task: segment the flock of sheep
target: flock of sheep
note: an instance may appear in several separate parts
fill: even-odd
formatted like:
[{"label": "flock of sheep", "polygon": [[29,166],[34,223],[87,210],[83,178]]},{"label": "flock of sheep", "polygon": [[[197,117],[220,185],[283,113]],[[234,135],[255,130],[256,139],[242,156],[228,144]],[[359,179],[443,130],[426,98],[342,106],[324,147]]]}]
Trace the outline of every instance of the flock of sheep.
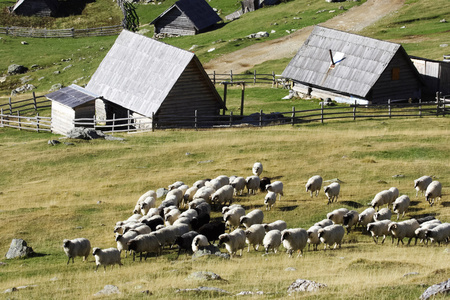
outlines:
[{"label": "flock of sheep", "polygon": [[[327,214],[327,218],[315,224],[307,230],[302,228],[287,228],[286,221],[280,220],[270,223],[264,223],[264,214],[262,210],[256,209],[246,213],[244,207],[238,204],[232,204],[234,197],[247,189],[248,194],[255,194],[258,189],[267,193],[264,199],[266,210],[270,210],[283,193],[283,183],[279,181],[272,182],[268,177],[260,177],[263,170],[262,164],[258,162],[253,165],[252,171],[253,175],[246,178],[235,176],[230,177],[222,175],[212,179],[198,180],[190,187],[179,181],[169,185],[165,199],[157,206],[157,193],[151,189],[139,198],[131,216],[126,220],[117,222],[114,230],[117,247],[105,249],[94,248],[92,253],[95,258],[97,271],[99,266],[121,264],[121,253],[132,253],[134,261],[137,253],[141,260],[145,252],[145,260],[149,254],[159,255],[164,247],[178,246],[178,255],[183,251],[190,253],[210,247],[217,241],[219,246],[224,245],[231,257],[240,252],[241,257],[245,247],[249,253],[252,246],[257,251],[260,246],[264,247],[266,255],[269,251],[277,252],[282,244],[289,256],[297,251],[299,257],[307,246],[317,250],[319,244],[323,243],[325,251],[330,246],[340,247],[345,234],[350,232],[353,227],[360,225],[372,235],[374,242],[378,243],[378,237],[383,236],[382,244],[387,236],[392,236],[392,243],[397,239],[397,246],[405,238],[409,238],[408,245],[414,237],[422,242],[448,243],[450,238],[450,223],[444,223],[432,217],[395,222],[391,221],[391,206],[398,219],[403,217],[411,202],[407,195],[399,195],[398,189],[394,187],[376,194],[369,207],[361,213],[343,208],[337,209]],[[414,181],[414,188],[423,194],[431,206],[441,197],[442,185],[428,176],[424,176]],[[84,238],[63,241],[63,248],[68,258],[67,264],[77,256],[87,259],[91,252],[91,243]],[[323,181],[321,176],[316,175],[310,178],[306,184],[306,192],[310,192],[311,197],[319,195]],[[338,201],[340,185],[337,181],[323,188],[329,203]],[[211,210],[220,207],[222,212],[222,220],[212,220],[210,216]]]}]

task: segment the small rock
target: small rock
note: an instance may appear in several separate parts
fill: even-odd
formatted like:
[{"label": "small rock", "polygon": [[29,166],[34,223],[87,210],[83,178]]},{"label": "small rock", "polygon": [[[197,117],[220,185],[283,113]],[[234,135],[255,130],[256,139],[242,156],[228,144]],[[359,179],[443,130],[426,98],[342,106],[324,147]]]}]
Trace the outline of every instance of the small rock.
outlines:
[{"label": "small rock", "polygon": [[450,253],[450,249],[449,248],[445,248],[447,249],[444,249],[444,253]]},{"label": "small rock", "polygon": [[204,161],[199,161],[198,164],[211,163],[214,161],[212,160],[208,160]]},{"label": "small rock", "polygon": [[44,79],[45,79],[45,77],[41,77],[37,79],[39,80],[37,81],[40,81]]},{"label": "small rock", "polygon": [[7,77],[5,76],[1,77],[0,78],[0,83],[2,83],[6,82]]},{"label": "small rock", "polygon": [[19,87],[13,90],[12,89],[11,95],[13,96],[19,93],[22,93],[31,91],[36,88],[35,87],[35,86],[31,84],[26,84],[24,85]]},{"label": "small rock", "polygon": [[406,26],[402,26],[399,28],[404,29],[406,28]]},{"label": "small rock", "polygon": [[2,262],[0,262],[0,266],[6,265],[6,263]]},{"label": "small rock", "polygon": [[199,46],[197,45],[192,45],[189,49],[189,51],[191,51],[197,48]]},{"label": "small rock", "polygon": [[82,226],[78,226],[74,228],[80,230],[84,228]]},{"label": "small rock", "polygon": [[29,68],[33,69],[35,69],[39,68],[39,65],[38,64],[34,64]]},{"label": "small rock", "polygon": [[58,69],[57,71],[54,71],[53,74],[57,75],[61,73]]},{"label": "small rock", "polygon": [[100,291],[93,295],[96,296],[102,296],[114,294],[120,294],[120,292],[117,286],[111,285],[105,285],[105,287]]},{"label": "small rock", "polygon": [[49,280],[51,281],[56,281],[60,279],[58,277],[54,277]]},{"label": "small rock", "polygon": [[211,52],[215,51],[215,48],[211,48],[206,52]]},{"label": "small rock", "polygon": [[262,291],[253,292],[251,291],[243,291],[235,295],[238,296],[253,295],[264,295],[264,292]]},{"label": "small rock", "polygon": [[448,44],[440,44],[440,47],[448,47]]},{"label": "small rock", "polygon": [[62,70],[64,71],[72,67],[74,65],[70,64],[69,65],[63,68]]},{"label": "small rock", "polygon": [[27,246],[27,242],[22,239],[13,239],[11,243],[10,247],[6,255],[6,258],[9,259],[18,258],[22,258],[31,256],[35,253],[34,252],[32,248]]},{"label": "small rock", "polygon": [[317,291],[322,288],[327,287],[327,284],[317,283],[313,281],[301,279],[297,279],[295,282],[290,285],[287,291],[289,295],[290,294],[294,292],[313,292]]},{"label": "small rock", "polygon": [[14,64],[13,64],[8,67],[7,75],[11,75],[20,74],[26,73],[28,70],[28,68],[24,67],[25,66]]},{"label": "small rock", "polygon": [[431,286],[421,295],[419,299],[421,300],[425,300],[435,296],[440,295],[438,294],[446,295],[450,293],[450,279],[447,279],[449,280]]},{"label": "small rock", "polygon": [[277,32],[275,30],[271,30],[271,34],[273,34]]},{"label": "small rock", "polygon": [[330,10],[329,13],[333,13],[337,10]]},{"label": "small rock", "polygon": [[300,17],[293,17],[294,20],[299,20],[303,18]]},{"label": "small rock", "polygon": [[344,10],[345,9],[344,6],[339,6],[339,10]]},{"label": "small rock", "polygon": [[344,182],[337,178],[332,178],[334,179],[327,180],[323,182],[332,182],[330,183],[335,182],[340,183],[344,183]]},{"label": "small rock", "polygon": [[184,154],[187,156],[191,155],[191,153],[187,152]]},{"label": "small rock", "polygon": [[191,292],[197,293],[202,292],[213,292],[221,294],[229,294],[231,293],[225,290],[213,287],[204,287],[202,286],[197,288],[191,289],[180,289],[176,290],[176,293],[179,293],[184,292],[182,293]]},{"label": "small rock", "polygon": [[289,267],[284,270],[286,271],[295,271],[298,269],[291,267]]},{"label": "small rock", "polygon": [[409,272],[411,273],[407,273],[402,276],[405,277],[406,277],[414,275],[419,275],[419,273],[417,272]]},{"label": "small rock", "polygon": [[187,279],[194,280],[206,281],[217,280],[223,280],[220,276],[212,272],[204,271],[198,271],[200,272],[195,272],[190,274],[187,278]]},{"label": "small rock", "polygon": [[394,175],[391,177],[396,178],[404,178],[405,176],[401,174],[396,174],[398,175]]}]

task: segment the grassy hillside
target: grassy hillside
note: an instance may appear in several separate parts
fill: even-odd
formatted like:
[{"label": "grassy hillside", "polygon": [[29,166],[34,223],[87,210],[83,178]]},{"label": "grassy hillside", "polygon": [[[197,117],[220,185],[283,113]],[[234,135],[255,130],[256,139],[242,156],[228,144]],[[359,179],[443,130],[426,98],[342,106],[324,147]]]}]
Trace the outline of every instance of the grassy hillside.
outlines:
[{"label": "grassy hillside", "polygon": [[[377,245],[359,229],[345,236],[341,250],[306,252],[302,258],[289,258],[284,251],[266,256],[253,250],[231,260],[205,259],[194,261],[182,254],[177,260],[174,250],[165,249],[161,257],[152,257],[141,263],[123,258],[123,267],[94,273],[94,261],[92,255],[86,264],[79,258],[69,266],[61,247],[63,238],[85,237],[90,239],[93,247],[114,247],[113,231],[114,223],[128,217],[140,195],[150,189],[165,187],[179,179],[190,185],[197,179],[227,175],[249,176],[254,161],[261,161],[265,167],[262,175],[282,180],[286,193],[271,212],[265,212],[265,222],[284,219],[290,227],[308,227],[325,217],[327,212],[342,207],[363,211],[377,192],[395,186],[413,201],[406,218],[434,215],[442,221],[450,222],[448,154],[450,150],[449,118],[429,118],[423,119],[394,119],[336,122],[289,127],[226,129],[202,131],[158,131],[154,133],[125,135],[125,141],[70,141],[73,145],[48,146],[46,141],[57,136],[24,132],[0,128],[1,157],[3,162],[0,174],[0,216],[2,220],[0,253],[6,253],[13,238],[23,238],[41,256],[27,259],[1,260],[0,291],[19,286],[35,286],[4,296],[16,299],[41,298],[90,298],[107,284],[117,285],[122,293],[113,299],[147,298],[146,289],[156,298],[226,298],[213,294],[176,294],[175,290],[203,286],[217,287],[236,294],[242,291],[263,291],[264,295],[256,298],[285,299],[287,286],[299,278],[325,283],[328,287],[317,293],[296,296],[303,299],[416,299],[428,286],[450,278],[450,265],[447,246],[394,246],[388,238],[385,244]],[[328,206],[323,190],[317,198],[310,198],[303,188],[308,177],[321,174],[326,181],[337,177],[342,181],[339,202]],[[422,196],[416,198],[412,180],[425,174],[432,175],[444,185],[443,198],[436,206],[430,207]],[[245,194],[234,199],[248,210],[263,207],[264,193]],[[199,282],[185,279],[194,271],[213,271],[227,281]],[[221,217],[216,211],[212,217]],[[295,271],[285,271],[290,266]]]}]

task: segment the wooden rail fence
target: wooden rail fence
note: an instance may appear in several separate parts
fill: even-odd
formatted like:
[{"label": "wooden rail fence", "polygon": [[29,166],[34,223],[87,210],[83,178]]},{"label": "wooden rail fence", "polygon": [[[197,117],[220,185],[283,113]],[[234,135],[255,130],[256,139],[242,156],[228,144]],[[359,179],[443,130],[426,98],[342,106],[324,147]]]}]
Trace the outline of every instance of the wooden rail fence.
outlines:
[{"label": "wooden rail fence", "polygon": [[47,108],[51,107],[51,101],[44,96],[36,96],[34,92],[32,94],[32,98],[16,101],[12,101],[11,97],[9,97],[8,103],[4,104],[0,104],[0,109],[5,113],[12,115],[18,112],[22,113],[27,112],[33,110],[36,112],[41,109]]},{"label": "wooden rail fence", "polygon": [[93,28],[81,29],[69,28],[71,29],[54,29],[38,28],[18,27],[14,26],[10,27],[0,27],[0,34],[21,37],[48,38],[64,38],[69,37],[73,38],[78,37],[103,36],[114,35],[118,35],[123,29],[122,25],[117,25],[113,26],[109,26]]},{"label": "wooden rail fence", "polygon": [[258,74],[254,69],[253,73],[235,74],[230,69],[230,73],[217,73],[214,71],[208,75],[213,83],[214,84],[221,83],[225,81],[230,83],[237,82],[253,83],[254,84],[258,83],[267,84],[272,84],[272,86],[280,86],[284,88],[289,88],[289,83],[286,79],[281,77],[281,75],[277,75],[273,72],[270,74]]}]

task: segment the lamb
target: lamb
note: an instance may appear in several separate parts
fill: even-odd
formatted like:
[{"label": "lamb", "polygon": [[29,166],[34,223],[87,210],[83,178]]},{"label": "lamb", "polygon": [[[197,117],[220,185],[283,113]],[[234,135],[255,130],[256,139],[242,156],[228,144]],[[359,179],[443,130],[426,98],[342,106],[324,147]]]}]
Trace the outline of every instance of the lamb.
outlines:
[{"label": "lamb", "polygon": [[186,253],[190,252],[188,253],[192,252],[192,242],[196,235],[197,237],[198,233],[199,232],[194,231],[190,231],[176,238],[174,244],[178,245],[179,248],[178,253],[178,257],[183,249]]},{"label": "lamb", "polygon": [[128,242],[128,248],[133,251],[133,261],[135,261],[135,254],[138,253],[140,254],[140,261],[142,261],[142,252],[146,252],[145,260],[146,260],[149,253],[154,253],[158,254],[162,245],[162,244],[155,234],[159,231],[153,233],[141,235],[138,236]]},{"label": "lamb", "polygon": [[263,240],[266,232],[263,225],[261,224],[255,224],[251,226],[246,230],[245,229],[246,242],[248,245],[248,252],[250,251],[250,247],[252,244],[256,252],[259,248],[259,245],[262,245]]},{"label": "lamb", "polygon": [[63,240],[63,249],[68,258],[67,264],[69,264],[71,257],[72,259],[72,263],[74,263],[74,257],[78,256],[82,256],[83,257],[83,261],[87,260],[88,257],[90,253],[91,247],[90,241],[88,239],[84,238],[77,238],[72,240],[66,239]]},{"label": "lamb", "polygon": [[430,205],[431,207],[432,205],[433,207],[435,199],[437,202],[437,198],[439,198],[440,199],[442,195],[442,186],[440,182],[438,181],[432,181],[428,186],[426,190],[425,195],[426,199]]},{"label": "lamb", "polygon": [[234,189],[233,186],[229,185],[224,185],[211,195],[211,198],[212,202],[218,205],[223,205],[227,203],[228,202],[230,206],[231,205],[233,198],[234,193]]},{"label": "lamb", "polygon": [[263,168],[262,163],[258,162],[253,163],[252,172],[254,175],[259,177],[261,174],[263,170]]},{"label": "lamb", "polygon": [[337,202],[338,200],[339,195],[340,191],[340,185],[338,182],[334,182],[329,185],[325,187],[324,186],[324,191],[328,199],[328,203],[326,204],[329,204],[335,201]]},{"label": "lamb", "polygon": [[274,205],[276,201],[276,193],[271,191],[269,191],[265,197],[264,200],[264,205],[266,206],[266,210],[271,210],[271,209]]},{"label": "lamb", "polygon": [[353,225],[356,227],[359,218],[359,214],[357,211],[353,210],[351,210],[343,216],[343,224],[347,229],[347,234],[349,234]]},{"label": "lamb", "polygon": [[198,229],[198,233],[206,236],[209,242],[213,242],[213,243],[218,239],[220,235],[225,233],[225,223],[219,221],[215,221],[204,225]]},{"label": "lamb", "polygon": [[388,201],[388,206],[390,206],[399,196],[399,191],[396,187],[392,187],[388,189],[392,192],[392,196],[389,202]]},{"label": "lamb", "polygon": [[287,228],[287,225],[285,221],[281,220],[278,220],[268,224],[263,224],[266,233],[267,232],[276,229],[277,229],[281,232]]},{"label": "lamb", "polygon": [[349,212],[349,210],[345,208],[339,208],[341,209],[337,209],[327,214],[327,218],[334,222],[332,223],[335,224],[343,224],[343,216]]},{"label": "lamb", "polygon": [[392,213],[390,209],[388,208],[382,208],[382,209],[375,213],[374,216],[374,220],[377,221],[386,220],[390,220],[392,215]]},{"label": "lamb", "polygon": [[125,257],[127,257],[128,246],[128,242],[139,235],[139,234],[137,231],[131,230],[123,234],[118,234],[115,238],[115,240],[117,244],[117,248],[120,254],[124,249],[125,253]]},{"label": "lamb", "polygon": [[246,238],[245,233],[242,229],[237,229],[232,232],[228,234],[226,233],[220,235],[219,238],[219,246],[223,244],[225,244],[225,246],[231,257],[236,254],[239,249],[240,251],[240,256],[242,256],[243,249],[245,248],[245,242]]},{"label": "lamb", "polygon": [[260,183],[260,179],[259,177],[255,175],[256,176],[250,176],[246,178],[246,185],[248,192],[248,194],[256,194],[256,192],[259,187]]},{"label": "lamb", "polygon": [[383,235],[382,244],[383,244],[386,238],[386,236],[391,235],[390,231],[388,229],[390,223],[393,223],[389,220],[384,220],[380,221],[376,221],[368,224],[367,227],[367,231],[371,233],[373,239],[376,244],[378,243],[378,237],[382,235]]},{"label": "lamb", "polygon": [[439,246],[442,242],[448,242],[450,238],[450,223],[442,223],[434,228],[426,231],[426,235],[427,239],[430,239],[432,243],[437,242]]},{"label": "lamb", "polygon": [[267,191],[266,190],[266,186],[269,184],[271,184],[271,179],[267,177],[264,177],[260,178],[260,186],[259,188],[261,192]]},{"label": "lamb", "polygon": [[240,224],[245,226],[247,228],[254,224],[261,224],[263,221],[264,216],[263,212],[259,209],[255,209],[247,214],[247,215],[241,217],[240,220]]},{"label": "lamb", "polygon": [[299,253],[297,256],[303,255],[303,250],[306,246],[308,238],[308,235],[306,230],[302,228],[296,228],[292,229],[287,229],[281,232],[281,240],[289,255],[291,258],[294,251],[298,251]]},{"label": "lamb", "polygon": [[265,253],[268,254],[269,250],[273,250],[275,254],[276,252],[277,254],[278,249],[281,244],[281,233],[280,231],[275,229],[270,231],[265,234],[263,241],[263,245],[265,249]]},{"label": "lamb", "polygon": [[210,221],[210,215],[207,213],[200,213],[198,216],[193,218],[190,223],[192,230],[197,230],[202,226],[209,223]]},{"label": "lamb", "polygon": [[310,191],[310,195],[312,199],[314,192],[316,196],[317,197],[321,189],[323,180],[321,176],[317,175],[313,176],[307,181],[307,182],[305,186],[306,188],[306,192]]},{"label": "lamb", "polygon": [[334,224],[333,221],[327,218],[328,219],[324,219],[314,224],[314,226],[318,226],[323,228]]},{"label": "lamb", "polygon": [[391,201],[393,194],[392,196],[392,191],[388,190],[384,190],[376,194],[370,205],[371,206],[374,208],[377,207],[377,212],[379,209],[379,208],[385,204],[387,204]]},{"label": "lamb", "polygon": [[419,223],[414,219],[404,221],[400,222],[394,222],[390,223],[388,227],[388,231],[390,231],[393,237],[398,239],[397,244],[398,247],[400,241],[403,244],[403,238],[407,237],[409,240],[407,245],[409,245],[412,239],[416,237],[415,232],[416,229],[420,227]]},{"label": "lamb", "polygon": [[308,240],[307,238],[308,246],[308,251],[310,248],[311,243],[313,246],[313,250],[317,250],[318,245],[321,243],[320,239],[318,235],[318,231],[323,227],[313,225],[315,226],[311,226],[307,231]]},{"label": "lamb", "polygon": [[334,250],[339,244],[339,248],[341,248],[341,244],[344,236],[345,234],[345,230],[343,226],[339,225],[332,225],[321,229],[319,229],[318,233],[319,239],[320,237],[321,242],[325,244],[324,249],[325,250],[327,249],[327,245],[331,247],[334,243]]},{"label": "lamb", "polygon": [[280,181],[276,181],[270,184],[266,185],[266,190],[270,192],[273,192],[279,196],[279,201],[281,198],[281,196],[285,196],[283,194],[283,183]]},{"label": "lamb", "polygon": [[368,224],[374,221],[375,208],[369,207],[359,214],[359,218],[358,221],[359,225],[366,229],[367,225]]},{"label": "lamb", "polygon": [[209,243],[207,237],[203,235],[199,234],[193,238],[193,240],[191,246],[192,246],[192,250],[194,253],[203,248],[209,246]]},{"label": "lamb", "polygon": [[95,258],[96,263],[96,267],[95,271],[97,271],[99,266],[102,265],[104,266],[104,270],[106,273],[106,266],[109,265],[113,266],[118,263],[119,267],[123,265],[121,262],[121,259],[119,250],[115,248],[101,249],[97,247],[96,247],[94,248],[93,249],[93,255]]},{"label": "lamb", "polygon": [[234,195],[237,195],[238,191],[240,196],[242,193],[246,186],[246,182],[244,177],[236,177],[232,182],[231,180],[231,185],[234,189]]},{"label": "lamb", "polygon": [[224,214],[223,219],[224,220],[226,225],[230,227],[230,231],[232,227],[234,229],[239,227],[241,223],[240,222],[241,217],[245,215],[245,210],[242,206],[238,205],[240,206],[236,206],[229,210]]},{"label": "lamb", "polygon": [[423,196],[429,184],[433,181],[431,176],[423,176],[419,178],[415,180],[414,181],[414,187],[416,190],[416,197],[418,197],[418,193],[421,192]]},{"label": "lamb", "polygon": [[410,199],[407,195],[403,195],[395,199],[393,206],[393,210],[396,214],[397,212],[397,221],[399,218],[401,213],[403,218],[410,204]]}]

